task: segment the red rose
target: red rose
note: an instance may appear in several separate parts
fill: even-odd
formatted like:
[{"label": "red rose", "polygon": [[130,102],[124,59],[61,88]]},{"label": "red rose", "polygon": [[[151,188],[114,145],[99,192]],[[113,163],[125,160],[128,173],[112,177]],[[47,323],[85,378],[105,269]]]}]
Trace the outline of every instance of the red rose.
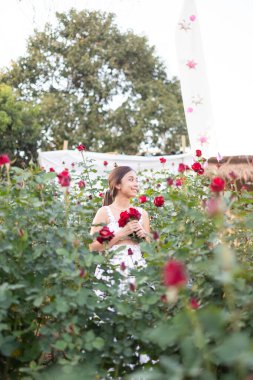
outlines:
[{"label": "red rose", "polygon": [[87,148],[83,145],[81,144],[77,146],[77,149],[80,151],[85,151],[86,149]]},{"label": "red rose", "polygon": [[179,173],[183,173],[184,171],[189,170],[189,166],[182,163],[180,163],[178,167],[178,171]]},{"label": "red rose", "polygon": [[143,203],[147,202],[147,197],[144,195],[143,195],[138,198],[139,202],[139,203]]},{"label": "red rose", "polygon": [[120,214],[120,220],[119,218],[118,223],[119,227],[123,227],[129,222],[130,218],[129,213],[126,211],[122,212]]},{"label": "red rose", "polygon": [[128,215],[129,213],[130,219],[133,219],[140,220],[141,216],[141,214],[137,209],[133,208],[129,208]]},{"label": "red rose", "polygon": [[63,171],[57,175],[59,183],[62,187],[67,187],[71,184],[70,183],[71,178],[68,171],[66,170]]},{"label": "red rose", "polygon": [[191,298],[190,303],[190,307],[195,310],[199,308],[200,304],[199,303],[195,298]]},{"label": "red rose", "polygon": [[104,195],[101,191],[99,194],[99,197],[103,198],[104,196]]},{"label": "red rose", "polygon": [[167,178],[167,184],[168,186],[172,186],[174,182],[172,178]]},{"label": "red rose", "polygon": [[161,157],[160,160],[161,163],[164,164],[165,164],[167,160],[163,157]]},{"label": "red rose", "polygon": [[162,207],[164,203],[164,197],[162,196],[158,196],[156,197],[155,197],[154,201],[154,205],[157,207]]},{"label": "red rose", "polygon": [[193,171],[198,172],[200,172],[198,171],[202,169],[202,168],[201,164],[199,162],[195,162],[191,167],[192,167]]},{"label": "red rose", "polygon": [[182,186],[183,182],[184,181],[180,178],[176,180],[175,184],[177,187]]},{"label": "red rose", "polygon": [[174,260],[169,260],[166,264],[164,268],[164,285],[167,286],[172,286],[179,287],[185,285],[187,282],[187,276],[185,270],[184,264],[182,262]]},{"label": "red rose", "polygon": [[51,167],[49,170],[51,172],[55,172],[55,169]]},{"label": "red rose", "polygon": [[99,232],[99,236],[97,237],[97,241],[101,244],[105,243],[103,242],[108,242],[114,237],[114,233],[110,231],[108,227],[106,226],[104,226]]},{"label": "red rose", "polygon": [[210,187],[212,192],[220,192],[224,190],[225,186],[225,182],[222,178],[218,177],[217,177],[213,178],[213,179],[210,185]]},{"label": "red rose", "polygon": [[196,150],[196,155],[197,157],[201,157],[202,155],[202,151],[200,150]]},{"label": "red rose", "polygon": [[198,170],[200,171],[197,172],[198,175],[203,175],[204,173],[204,169],[202,168]]},{"label": "red rose", "polygon": [[10,163],[10,160],[7,154],[4,154],[0,155],[0,166]]},{"label": "red rose", "polygon": [[85,187],[86,185],[84,181],[82,180],[81,179],[78,183],[78,185],[80,189]]},{"label": "red rose", "polygon": [[107,160],[106,162],[105,160],[103,163],[104,166],[107,166],[108,164]]}]

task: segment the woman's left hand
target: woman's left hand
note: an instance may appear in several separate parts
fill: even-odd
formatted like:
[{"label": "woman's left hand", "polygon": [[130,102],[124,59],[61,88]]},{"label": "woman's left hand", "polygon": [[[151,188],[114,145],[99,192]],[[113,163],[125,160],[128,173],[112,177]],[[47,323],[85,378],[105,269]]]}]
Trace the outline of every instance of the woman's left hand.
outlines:
[{"label": "woman's left hand", "polygon": [[136,235],[140,238],[146,238],[146,234],[147,236],[146,232],[143,227],[139,224],[139,228],[135,231]]}]

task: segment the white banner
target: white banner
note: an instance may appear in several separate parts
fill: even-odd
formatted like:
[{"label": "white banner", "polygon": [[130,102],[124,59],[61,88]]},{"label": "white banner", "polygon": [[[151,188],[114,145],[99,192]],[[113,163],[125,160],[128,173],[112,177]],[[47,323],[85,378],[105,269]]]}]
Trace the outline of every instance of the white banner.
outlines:
[{"label": "white banner", "polygon": [[193,154],[196,149],[202,149],[204,157],[217,156],[219,150],[213,127],[213,121],[208,83],[205,68],[200,31],[199,23],[194,0],[185,0],[176,31],[176,46],[179,63],[179,73],[183,100],[188,131],[191,147]]}]

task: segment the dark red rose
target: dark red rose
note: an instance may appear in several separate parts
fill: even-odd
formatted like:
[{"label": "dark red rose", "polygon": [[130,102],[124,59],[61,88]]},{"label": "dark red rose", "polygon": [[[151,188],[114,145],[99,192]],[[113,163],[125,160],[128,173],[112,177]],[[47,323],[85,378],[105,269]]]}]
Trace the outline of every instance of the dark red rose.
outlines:
[{"label": "dark red rose", "polygon": [[76,147],[78,150],[79,151],[85,151],[86,149],[87,148],[83,145],[81,144]]},{"label": "dark red rose", "polygon": [[157,231],[153,231],[152,233],[153,237],[154,240],[158,240],[159,239],[159,235]]},{"label": "dark red rose", "polygon": [[133,208],[129,208],[128,215],[129,213],[130,219],[133,219],[140,220],[141,216],[141,214],[137,209]]},{"label": "dark red rose", "polygon": [[106,162],[105,160],[103,163],[104,166],[107,166],[108,164],[107,160]]},{"label": "dark red rose", "polygon": [[75,165],[75,163],[71,163],[71,166],[74,167]]},{"label": "dark red rose", "polygon": [[134,283],[129,283],[129,287],[130,291],[135,292],[136,288],[136,284]]},{"label": "dark red rose", "polygon": [[86,185],[84,181],[82,180],[81,179],[78,183],[79,188],[81,189],[85,187]]},{"label": "dark red rose", "polygon": [[51,167],[49,170],[51,172],[55,172],[55,169]]},{"label": "dark red rose", "polygon": [[162,207],[164,204],[164,197],[162,196],[158,196],[156,197],[155,197],[154,201],[154,205],[157,207]]},{"label": "dark red rose", "polygon": [[139,202],[139,203],[143,203],[147,202],[147,197],[144,195],[143,195],[138,198]]},{"label": "dark red rose", "polygon": [[232,179],[233,180],[237,179],[237,176],[234,171],[230,171],[232,172],[229,172],[229,175]]},{"label": "dark red rose", "polygon": [[129,213],[126,211],[122,212],[120,214],[120,220],[119,218],[118,223],[119,227],[123,227],[129,222],[130,218]]},{"label": "dark red rose", "polygon": [[167,178],[167,184],[168,186],[172,186],[174,182],[175,181],[171,178]]},{"label": "dark red rose", "polygon": [[70,184],[71,178],[69,174],[68,170],[65,170],[63,171],[57,175],[59,184],[63,187],[68,187]]},{"label": "dark red rose", "polygon": [[114,233],[110,231],[110,229],[106,226],[104,226],[99,232],[99,236],[97,237],[97,241],[102,244],[105,242],[109,242],[114,236]]},{"label": "dark red rose", "polygon": [[167,160],[163,157],[161,157],[160,160],[161,163],[164,164],[165,164]]},{"label": "dark red rose", "polygon": [[225,186],[225,182],[222,178],[218,177],[214,177],[216,178],[213,178],[211,183],[210,186],[212,192],[220,192],[224,190]]},{"label": "dark red rose", "polygon": [[160,300],[164,303],[167,303],[168,302],[167,297],[165,294],[163,294],[160,296]]},{"label": "dark red rose", "polygon": [[79,277],[81,278],[85,277],[85,275],[86,273],[84,269],[81,269],[79,273]]},{"label": "dark red rose", "polygon": [[120,267],[121,270],[124,271],[125,271],[127,267],[126,266],[125,262],[121,262]]},{"label": "dark red rose", "polygon": [[198,171],[202,169],[202,168],[201,164],[199,162],[195,162],[191,167],[192,167],[193,171],[198,172],[200,172]]},{"label": "dark red rose", "polygon": [[199,302],[194,298],[191,298],[190,302],[190,306],[192,310],[193,309],[195,310],[199,308],[200,306]]},{"label": "dark red rose", "polygon": [[10,163],[10,160],[7,154],[4,154],[0,155],[0,166]]},{"label": "dark red rose", "polygon": [[196,150],[196,155],[197,157],[201,157],[202,155],[202,151],[200,150]]},{"label": "dark red rose", "polygon": [[165,264],[164,269],[164,285],[167,286],[172,286],[179,287],[184,286],[187,282],[187,277],[184,265],[182,262],[175,260],[170,260]]},{"label": "dark red rose", "polygon": [[130,248],[128,248],[128,255],[132,256],[133,254],[133,250]]}]

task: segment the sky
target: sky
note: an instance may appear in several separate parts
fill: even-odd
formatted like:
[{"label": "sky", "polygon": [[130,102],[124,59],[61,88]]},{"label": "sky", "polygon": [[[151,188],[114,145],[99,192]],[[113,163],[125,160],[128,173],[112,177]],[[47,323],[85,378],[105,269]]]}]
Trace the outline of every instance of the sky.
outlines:
[{"label": "sky", "polygon": [[[253,119],[252,115],[253,63],[253,46],[252,42],[253,30],[253,0],[195,0],[200,25],[200,29],[214,120],[214,125],[219,145],[220,155],[234,155],[253,154]],[[179,68],[177,58],[175,42],[175,33],[178,23],[183,0],[0,0],[0,68],[9,65],[10,61],[25,53],[27,37],[32,34],[34,28],[42,29],[47,21],[55,22],[54,11],[66,11],[72,7],[79,9],[96,9],[116,13],[116,21],[122,30],[132,29],[135,33],[147,36],[151,45],[155,45],[156,51],[166,65],[168,76],[179,76]]]}]

